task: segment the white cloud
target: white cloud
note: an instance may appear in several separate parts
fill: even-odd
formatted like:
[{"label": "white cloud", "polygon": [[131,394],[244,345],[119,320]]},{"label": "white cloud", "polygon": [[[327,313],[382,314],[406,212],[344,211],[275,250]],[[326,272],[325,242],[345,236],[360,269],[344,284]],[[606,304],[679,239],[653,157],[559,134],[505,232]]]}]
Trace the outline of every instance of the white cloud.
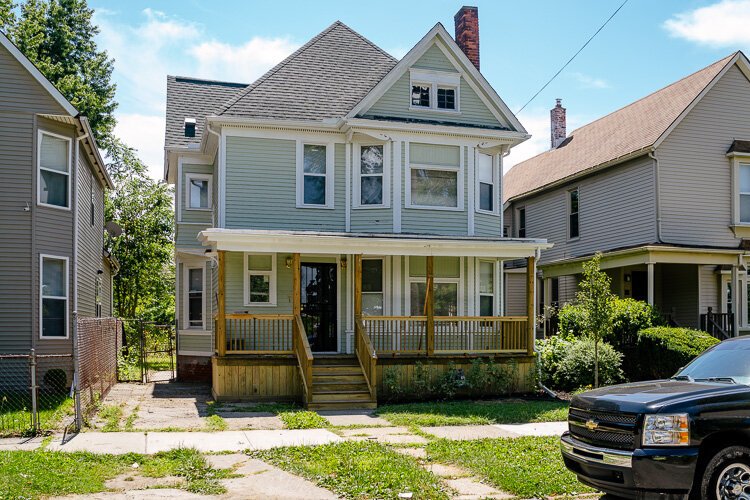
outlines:
[{"label": "white cloud", "polygon": [[588,89],[605,89],[610,87],[609,83],[605,80],[600,78],[593,77],[579,72],[574,72],[569,75],[579,83],[581,88]]},{"label": "white cloud", "polygon": [[189,50],[198,63],[196,76],[206,78],[219,79],[247,83],[251,83],[274,65],[282,60],[300,46],[287,38],[272,38],[254,37],[243,45],[235,46],[214,40],[203,42]]},{"label": "white cloud", "polygon": [[663,23],[664,28],[673,36],[701,44],[716,47],[743,45],[750,45],[750,0],[723,0],[718,3],[677,14]]},{"label": "white cloud", "polygon": [[156,179],[161,179],[163,175],[164,151],[165,119],[163,115],[149,115],[135,113],[131,114],[116,114],[117,122],[114,133],[128,145],[136,149],[142,162],[147,165],[151,176]]}]

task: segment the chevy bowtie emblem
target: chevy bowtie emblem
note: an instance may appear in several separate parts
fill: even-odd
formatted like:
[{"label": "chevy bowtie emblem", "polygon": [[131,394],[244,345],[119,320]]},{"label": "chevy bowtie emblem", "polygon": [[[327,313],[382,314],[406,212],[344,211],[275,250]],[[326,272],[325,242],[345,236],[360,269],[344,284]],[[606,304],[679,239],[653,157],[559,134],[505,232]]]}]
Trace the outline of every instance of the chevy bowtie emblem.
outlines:
[{"label": "chevy bowtie emblem", "polygon": [[585,424],[588,430],[593,431],[597,429],[599,425],[600,424],[596,421],[592,419],[593,420],[588,420]]}]

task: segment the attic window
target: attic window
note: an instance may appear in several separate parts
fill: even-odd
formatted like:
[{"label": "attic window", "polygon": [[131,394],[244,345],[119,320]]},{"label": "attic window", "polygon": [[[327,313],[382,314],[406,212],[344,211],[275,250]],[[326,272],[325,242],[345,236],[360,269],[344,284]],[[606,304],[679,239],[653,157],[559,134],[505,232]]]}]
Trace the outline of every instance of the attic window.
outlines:
[{"label": "attic window", "polygon": [[194,118],[186,117],[184,121],[184,137],[196,137],[196,119]]},{"label": "attic window", "polygon": [[419,109],[444,112],[459,112],[460,86],[461,77],[459,73],[428,70],[410,69],[411,86],[410,105],[411,109]]}]

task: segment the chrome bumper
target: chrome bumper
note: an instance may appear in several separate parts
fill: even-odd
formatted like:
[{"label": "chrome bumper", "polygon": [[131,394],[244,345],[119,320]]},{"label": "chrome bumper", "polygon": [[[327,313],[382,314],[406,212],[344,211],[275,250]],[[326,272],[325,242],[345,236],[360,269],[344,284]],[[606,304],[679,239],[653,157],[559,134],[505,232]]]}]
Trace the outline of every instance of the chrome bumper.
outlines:
[{"label": "chrome bumper", "polygon": [[633,452],[611,449],[601,448],[576,440],[568,434],[564,434],[561,439],[561,450],[564,455],[570,458],[590,464],[598,465],[606,465],[627,468],[632,468]]}]

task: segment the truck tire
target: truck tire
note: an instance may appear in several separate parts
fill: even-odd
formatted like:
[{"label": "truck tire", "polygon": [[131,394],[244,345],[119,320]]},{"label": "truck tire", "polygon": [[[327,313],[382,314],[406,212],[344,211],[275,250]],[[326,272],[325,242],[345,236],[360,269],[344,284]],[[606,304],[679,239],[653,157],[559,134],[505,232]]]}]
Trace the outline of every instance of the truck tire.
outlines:
[{"label": "truck tire", "polygon": [[722,450],[711,459],[704,470],[700,485],[700,498],[711,500],[730,500],[750,498],[750,448],[743,446],[732,446]]}]

